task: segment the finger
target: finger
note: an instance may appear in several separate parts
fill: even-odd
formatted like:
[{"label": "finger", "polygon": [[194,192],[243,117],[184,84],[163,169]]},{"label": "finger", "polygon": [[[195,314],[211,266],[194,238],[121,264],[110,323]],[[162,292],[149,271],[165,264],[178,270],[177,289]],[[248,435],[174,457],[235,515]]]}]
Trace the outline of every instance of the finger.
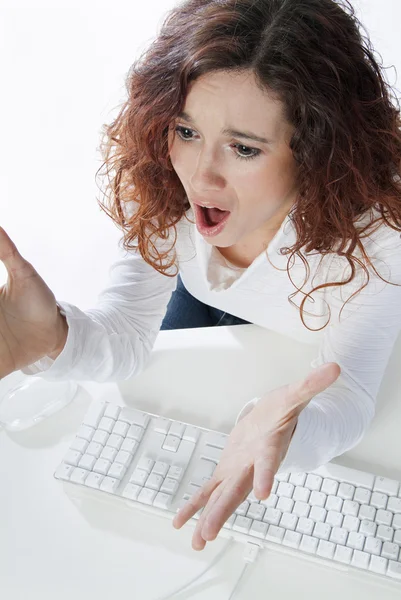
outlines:
[{"label": "finger", "polygon": [[281,462],[280,456],[276,446],[264,445],[255,460],[254,467],[253,486],[254,494],[259,500],[263,500],[269,497],[274,481],[274,477],[278,470]]},{"label": "finger", "polygon": [[252,486],[252,472],[248,471],[247,475],[242,474],[240,477],[233,481],[228,480],[222,492],[217,500],[207,513],[204,518],[201,535],[207,542],[215,539],[223,525],[247,496],[251,490]]},{"label": "finger", "polygon": [[194,550],[201,550],[205,547],[206,541],[202,535],[202,531],[205,520],[208,514],[220,496],[227,482],[223,482],[218,485],[211,495],[205,507],[200,516],[193,535],[192,540],[192,546]]},{"label": "finger", "polygon": [[342,371],[337,363],[332,362],[330,363],[326,363],[312,370],[302,381],[288,385],[288,390],[287,401],[293,406],[301,406],[308,403],[314,396],[326,389],[336,381]]},{"label": "finger", "polygon": [[35,273],[35,271],[31,264],[22,257],[14,243],[3,228],[0,226],[0,259],[6,268],[9,275],[14,277],[21,272],[26,276],[30,274],[30,272]]},{"label": "finger", "polygon": [[218,484],[218,480],[213,478],[202,487],[201,487],[199,491],[194,494],[182,508],[178,511],[173,520],[173,526],[177,529],[181,528],[196,512],[206,504],[209,499],[210,495]]}]

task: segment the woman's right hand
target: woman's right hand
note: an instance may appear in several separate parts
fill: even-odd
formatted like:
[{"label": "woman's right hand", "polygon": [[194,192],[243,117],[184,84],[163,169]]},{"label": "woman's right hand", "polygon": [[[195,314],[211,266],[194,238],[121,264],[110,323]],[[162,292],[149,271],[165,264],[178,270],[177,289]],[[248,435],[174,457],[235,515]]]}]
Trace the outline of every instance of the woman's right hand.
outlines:
[{"label": "woman's right hand", "polygon": [[27,366],[46,356],[51,356],[54,360],[61,352],[67,339],[68,327],[66,320],[59,312],[54,294],[36,271],[32,265],[21,256],[13,242],[2,227],[0,227],[0,259],[6,267],[8,274],[8,281],[0,289],[0,379],[15,371]]}]

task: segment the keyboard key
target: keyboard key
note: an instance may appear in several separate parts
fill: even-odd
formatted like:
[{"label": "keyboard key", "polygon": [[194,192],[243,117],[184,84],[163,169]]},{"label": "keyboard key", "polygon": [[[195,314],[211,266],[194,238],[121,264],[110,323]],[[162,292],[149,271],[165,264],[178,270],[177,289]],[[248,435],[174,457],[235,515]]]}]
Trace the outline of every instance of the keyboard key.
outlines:
[{"label": "keyboard key", "polygon": [[337,496],[335,496],[329,495],[326,500],[325,506],[326,510],[331,511],[341,512],[343,504],[343,499]]},{"label": "keyboard key", "polygon": [[55,473],[56,477],[63,480],[68,481],[73,470],[74,470],[74,466],[70,464],[68,464],[62,463],[57,469]]},{"label": "keyboard key", "polygon": [[219,462],[222,452],[222,450],[218,448],[207,445],[202,448],[201,458],[202,458],[215,462],[216,464]]},{"label": "keyboard key", "polygon": [[199,437],[200,433],[199,429],[196,427],[189,425],[187,425],[183,434],[182,438],[185,440],[190,441],[194,443],[196,443]]},{"label": "keyboard key", "polygon": [[367,537],[371,537],[376,535],[377,525],[372,521],[370,521],[366,519],[365,519],[361,521],[359,528],[359,532],[366,536]]},{"label": "keyboard key", "polygon": [[339,483],[338,482],[328,478],[324,478],[322,483],[321,490],[319,490],[327,495],[336,495],[338,490]]},{"label": "keyboard key", "polygon": [[169,429],[168,434],[176,436],[182,439],[186,426],[185,424],[177,421],[172,421]]},{"label": "keyboard key", "polygon": [[314,507],[313,505],[308,516],[310,518],[314,521],[317,522],[325,522],[328,513],[327,513],[326,509],[323,508],[315,505]]},{"label": "keyboard key", "polygon": [[382,547],[381,556],[385,557],[386,558],[394,560],[398,560],[400,552],[400,548],[398,545],[391,542],[384,542]]},{"label": "keyboard key", "polygon": [[391,497],[390,497],[388,501],[387,508],[390,511],[394,513],[401,513],[401,498]]},{"label": "keyboard key", "polygon": [[109,446],[105,446],[107,447],[104,447],[101,453],[100,458],[113,462],[117,454],[117,450],[114,448]]},{"label": "keyboard key", "polygon": [[84,454],[80,460],[78,466],[89,471],[91,471],[96,461],[96,457],[92,455],[88,454]]},{"label": "keyboard key", "polygon": [[158,491],[147,488],[143,488],[140,492],[138,496],[138,501],[147,504],[152,505],[157,494],[157,492]]},{"label": "keyboard key", "polygon": [[200,459],[197,464],[196,469],[193,470],[191,474],[191,482],[199,485],[203,485],[205,478],[209,479],[213,474],[216,467],[215,463],[211,461],[203,459]]},{"label": "keyboard key", "polygon": [[276,481],[278,482],[282,481],[284,482],[288,482],[289,480],[290,474],[288,473],[276,473],[275,478]]},{"label": "keyboard key", "polygon": [[355,517],[351,517],[350,515],[346,515],[343,520],[342,527],[343,528],[350,532],[357,532],[359,529],[360,524],[360,520],[359,519]]},{"label": "keyboard key", "polygon": [[344,518],[342,514],[336,511],[328,511],[326,518],[326,522],[333,527],[341,527],[343,522]]},{"label": "keyboard key", "polygon": [[364,546],[366,537],[361,534],[355,531],[351,531],[348,536],[348,538],[346,544],[347,546],[358,550],[362,550]]},{"label": "keyboard key", "polygon": [[360,509],[359,510],[358,517],[361,519],[365,519],[374,521],[376,513],[376,509],[374,507],[365,505],[361,505]]},{"label": "keyboard key", "polygon": [[166,476],[170,466],[168,463],[160,461],[156,461],[155,464],[152,469],[152,473],[161,475],[164,478]]},{"label": "keyboard key", "polygon": [[364,488],[358,487],[357,486],[354,496],[354,501],[358,502],[360,504],[364,504],[368,505],[370,503],[371,495],[371,491]]},{"label": "keyboard key", "polygon": [[92,440],[94,442],[100,443],[102,446],[106,445],[106,443],[109,437],[109,433],[105,431],[101,430],[98,429],[94,434]]},{"label": "keyboard key", "polygon": [[232,530],[239,531],[244,533],[248,533],[249,530],[252,523],[252,520],[246,517],[238,514],[232,526]]},{"label": "keyboard key", "polygon": [[132,500],[136,500],[141,489],[142,489],[139,485],[131,483],[130,483],[126,485],[122,494],[124,497]]},{"label": "keyboard key", "polygon": [[259,521],[255,520],[257,521],[253,521],[249,530],[249,534],[264,539],[267,532],[269,526],[267,523]]},{"label": "keyboard key", "polygon": [[289,513],[284,513],[281,518],[280,523],[279,521],[279,526],[282,527],[287,530],[289,529],[291,530],[295,530],[298,521],[298,517],[296,515]]},{"label": "keyboard key", "polygon": [[401,562],[396,562],[392,560],[389,560],[387,573],[389,576],[399,580],[401,580]]},{"label": "keyboard key", "polygon": [[376,533],[376,537],[384,541],[392,541],[393,539],[394,534],[394,530],[390,527],[382,525],[379,525]]},{"label": "keyboard key", "polygon": [[304,486],[312,491],[318,491],[322,488],[321,487],[323,480],[324,479],[320,476],[315,474],[308,474]]},{"label": "keyboard key", "polygon": [[347,483],[341,483],[338,490],[338,493],[337,493],[340,498],[352,500],[355,492],[355,486],[352,485]]},{"label": "keyboard key", "polygon": [[330,478],[341,482],[348,483],[354,486],[364,487],[372,491],[375,479],[374,475],[332,463],[328,463],[314,470],[314,473],[318,474],[325,478]]},{"label": "keyboard key", "polygon": [[330,535],[332,527],[329,524],[320,522],[315,524],[313,531],[313,536],[317,538],[325,540],[329,540]]},{"label": "keyboard key", "polygon": [[224,449],[225,446],[227,442],[228,436],[224,434],[217,432],[215,432],[211,431],[206,434],[204,441],[207,446],[214,447],[217,449]]},{"label": "keyboard key", "polygon": [[103,417],[100,422],[99,425],[98,429],[103,430],[110,434],[112,432],[114,425],[115,421],[112,419],[107,417]]},{"label": "keyboard key", "polygon": [[77,466],[82,456],[83,455],[79,452],[74,450],[69,450],[71,451],[68,451],[64,459],[64,462],[71,465],[76,466]]},{"label": "keyboard key", "polygon": [[130,427],[131,426],[127,423],[123,421],[118,420],[114,425],[112,433],[120,436],[125,437]]},{"label": "keyboard key", "polygon": [[234,512],[238,515],[246,516],[247,513],[249,508],[249,502],[247,501],[243,501],[237,508]]},{"label": "keyboard key", "polygon": [[331,533],[330,537],[330,541],[337,544],[343,545],[345,546],[348,536],[348,531],[342,528],[337,527],[333,527]]},{"label": "keyboard key", "polygon": [[302,534],[298,532],[294,531],[287,530],[284,536],[282,541],[283,545],[285,545],[294,548],[298,548],[302,538]]},{"label": "keyboard key", "polygon": [[370,555],[368,553],[355,549],[357,550],[354,550],[351,562],[351,565],[355,566],[360,568],[367,569],[369,564],[370,559]]},{"label": "keyboard key", "polygon": [[398,481],[383,477],[377,476],[375,479],[373,490],[379,492],[383,493],[389,496],[396,496],[400,488],[400,484]]},{"label": "keyboard key", "polygon": [[350,564],[352,558],[353,550],[352,548],[341,545],[337,545],[335,550],[334,559],[338,561],[346,564]]},{"label": "keyboard key", "polygon": [[385,574],[387,570],[388,563],[388,559],[381,557],[373,555],[372,554],[371,559],[369,565],[369,570],[381,574]]},{"label": "keyboard key", "polygon": [[120,450],[117,454],[114,461],[120,463],[126,467],[128,467],[131,462],[132,458],[132,455],[126,451]]},{"label": "keyboard key", "polygon": [[173,452],[176,452],[180,444],[181,440],[179,437],[172,435],[168,434],[166,437],[162,447],[165,451],[166,450]]},{"label": "keyboard key", "polygon": [[103,449],[103,447],[100,443],[94,442],[92,441],[88,446],[86,452],[87,454],[91,455],[97,459],[100,455]]},{"label": "keyboard key", "polygon": [[153,502],[153,506],[160,508],[168,509],[170,507],[172,500],[172,496],[166,493],[160,492],[158,492]]},{"label": "keyboard key", "polygon": [[386,494],[381,493],[377,492],[373,492],[371,498],[370,505],[376,508],[380,509],[380,508],[384,509],[387,507],[388,497]]},{"label": "keyboard key", "polygon": [[92,472],[91,471],[85,481],[85,485],[92,488],[99,489],[101,483],[104,477],[104,476],[98,473]]},{"label": "keyboard key", "polygon": [[89,471],[85,469],[76,467],[73,471],[70,476],[70,480],[71,482],[82,483],[84,482],[89,473]]},{"label": "keyboard key", "polygon": [[282,515],[281,511],[278,510],[274,508],[269,507],[267,507],[265,513],[263,517],[263,521],[267,522],[272,525],[277,525],[280,521]]},{"label": "keyboard key", "polygon": [[107,492],[114,493],[117,489],[120,482],[118,479],[107,476],[106,476],[100,484],[100,489]]},{"label": "keyboard key", "polygon": [[315,554],[317,549],[319,540],[315,538],[305,534],[302,537],[301,542],[299,548],[300,550],[313,554]]},{"label": "keyboard key", "polygon": [[111,465],[111,466],[108,472],[108,476],[117,479],[121,480],[124,476],[127,470],[125,466],[119,463],[115,462]]},{"label": "keyboard key", "polygon": [[307,503],[299,501],[297,501],[294,506],[293,509],[293,513],[299,517],[306,517],[308,516],[310,511],[310,507]]},{"label": "keyboard key", "polygon": [[70,447],[70,450],[74,450],[80,453],[84,454],[89,444],[89,443],[86,439],[76,437],[74,441],[72,443]]},{"label": "keyboard key", "polygon": [[278,500],[278,496],[275,493],[271,493],[269,497],[266,499],[260,501],[260,503],[266,507],[266,508],[269,507],[275,508],[277,504]]},{"label": "keyboard key", "polygon": [[116,449],[117,450],[119,450],[121,446],[123,441],[123,437],[114,433],[112,433],[109,437],[107,444],[109,446]]},{"label": "keyboard key", "polygon": [[154,466],[155,462],[154,460],[145,456],[141,456],[137,464],[137,468],[145,471],[149,474],[152,470]]},{"label": "keyboard key", "polygon": [[280,482],[277,489],[276,494],[278,497],[283,496],[288,498],[292,498],[295,488],[293,484],[285,482]]},{"label": "keyboard key", "polygon": [[323,507],[325,506],[327,497],[324,493],[316,491],[312,491],[311,494],[309,501],[309,504],[312,506],[317,505],[315,506]]},{"label": "keyboard key", "polygon": [[158,417],[154,423],[153,428],[155,431],[161,433],[165,435],[168,433],[170,428],[171,422],[170,420],[162,417]]},{"label": "keyboard key", "polygon": [[86,440],[89,442],[91,441],[93,436],[95,432],[95,429],[86,425],[81,425],[81,426],[78,431],[77,436]]},{"label": "keyboard key", "polygon": [[269,525],[269,527],[265,537],[266,540],[281,543],[284,537],[285,531],[282,527],[277,526],[273,525]]},{"label": "keyboard key", "polygon": [[232,526],[235,521],[236,515],[234,514],[232,514],[226,521],[223,526],[225,528],[232,529]]},{"label": "keyboard key", "polygon": [[115,421],[117,420],[121,410],[121,407],[117,405],[112,403],[108,403],[103,416],[107,418],[109,418]]},{"label": "keyboard key", "polygon": [[300,517],[297,524],[296,531],[307,535],[311,535],[315,524],[313,522],[310,518]]},{"label": "keyboard key", "polygon": [[163,477],[160,475],[153,473],[151,473],[147,479],[145,484],[147,488],[153,489],[159,491],[160,488],[163,482]]},{"label": "keyboard key", "polygon": [[307,476],[306,473],[291,473],[288,481],[296,487],[297,486],[303,487]]},{"label": "keyboard key", "polygon": [[282,512],[288,512],[288,513],[292,512],[293,507],[295,503],[294,502],[293,500],[287,497],[281,496],[278,500],[276,507],[276,508]]},{"label": "keyboard key", "polygon": [[93,468],[93,471],[101,474],[106,475],[111,465],[111,462],[102,458],[99,458],[96,462]]},{"label": "keyboard key", "polygon": [[123,408],[119,416],[119,420],[124,421],[130,424],[130,425],[134,424],[144,429],[148,426],[150,418],[148,414],[143,412],[136,409],[127,408]]},{"label": "keyboard key", "polygon": [[334,543],[332,542],[321,539],[318,544],[316,551],[316,555],[329,559],[333,559],[336,547]]},{"label": "keyboard key", "polygon": [[143,428],[139,426],[134,424],[135,425],[131,425],[127,433],[127,438],[131,438],[138,442],[140,442],[142,438],[144,433],[144,429]]},{"label": "keyboard key", "polygon": [[258,503],[252,503],[249,508],[246,514],[249,518],[261,521],[263,517],[264,513],[266,509],[264,506]]},{"label": "keyboard key", "polygon": [[148,477],[148,473],[145,471],[137,467],[132,474],[130,479],[130,483],[135,483],[144,486],[145,482],[146,481]]},{"label": "keyboard key", "polygon": [[168,472],[168,477],[174,479],[178,481],[180,481],[183,475],[184,471],[183,467],[177,466],[171,466]]},{"label": "keyboard key", "polygon": [[381,551],[383,543],[382,541],[377,539],[378,538],[371,537],[367,537],[365,543],[364,550],[370,554],[373,554],[379,556],[381,555]]},{"label": "keyboard key", "polygon": [[168,477],[167,477],[162,484],[160,491],[171,495],[174,496],[178,488],[179,483],[175,480]]},{"label": "keyboard key", "polygon": [[390,511],[382,509],[378,509],[376,515],[376,523],[379,524],[387,525],[387,526],[391,525],[393,517],[393,515]]},{"label": "keyboard key", "polygon": [[106,402],[92,402],[83,420],[83,424],[87,425],[95,429],[97,428],[105,410],[106,406]]},{"label": "keyboard key", "polygon": [[359,510],[360,507],[358,503],[354,501],[350,500],[344,500],[343,506],[342,508],[342,512],[344,515],[348,515],[352,516],[357,517]]},{"label": "keyboard key", "polygon": [[296,486],[292,497],[293,500],[302,502],[307,503],[309,499],[311,492],[309,489]]},{"label": "keyboard key", "polygon": [[120,449],[124,451],[131,453],[129,454],[134,454],[139,445],[137,441],[133,439],[127,438],[123,441],[123,442]]}]

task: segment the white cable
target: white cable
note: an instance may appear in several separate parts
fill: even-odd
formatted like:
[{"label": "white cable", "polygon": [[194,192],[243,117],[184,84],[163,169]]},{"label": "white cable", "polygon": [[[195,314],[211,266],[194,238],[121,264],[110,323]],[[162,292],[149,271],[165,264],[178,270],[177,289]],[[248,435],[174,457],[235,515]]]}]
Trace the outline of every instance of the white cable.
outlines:
[{"label": "white cable", "polygon": [[229,539],[226,545],[222,549],[214,558],[212,562],[199,574],[194,578],[187,582],[177,589],[171,592],[167,595],[159,598],[156,600],[167,600],[171,598],[185,589],[191,585],[201,577],[213,566],[221,559],[229,548],[233,543],[233,539]]},{"label": "white cable", "polygon": [[247,542],[244,551],[243,558],[245,563],[237,579],[233,589],[228,599],[229,600],[233,599],[240,582],[244,575],[250,563],[253,563],[256,559],[259,553],[260,547],[259,545],[251,542]]}]

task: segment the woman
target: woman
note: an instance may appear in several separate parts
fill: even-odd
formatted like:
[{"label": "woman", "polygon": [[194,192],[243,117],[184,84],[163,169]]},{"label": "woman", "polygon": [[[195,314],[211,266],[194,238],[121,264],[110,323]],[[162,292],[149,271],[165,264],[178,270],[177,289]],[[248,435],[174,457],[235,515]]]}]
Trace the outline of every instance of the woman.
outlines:
[{"label": "woman", "polygon": [[159,329],[245,323],[250,322],[320,346],[314,372],[297,386],[285,386],[245,405],[212,480],[178,513],[173,524],[179,528],[201,505],[205,507],[194,534],[193,547],[201,550],[252,488],[260,499],[269,496],[275,472],[312,470],[358,444],[373,418],[378,389],[401,325],[401,188],[400,184],[401,138],[399,111],[390,102],[389,91],[367,42],[361,36],[355,14],[331,0],[187,0],[169,14],[158,37],[128,76],[128,98],[115,121],[105,129],[104,163],[109,181],[109,202],[101,206],[124,232],[125,257],[113,265],[111,285],[100,295],[98,307],[85,313],[63,301],[58,309],[53,293],[1,230],[0,255],[11,276],[1,295],[1,377],[20,367],[27,374],[39,373],[47,379],[117,380],[131,377],[144,369]]}]

